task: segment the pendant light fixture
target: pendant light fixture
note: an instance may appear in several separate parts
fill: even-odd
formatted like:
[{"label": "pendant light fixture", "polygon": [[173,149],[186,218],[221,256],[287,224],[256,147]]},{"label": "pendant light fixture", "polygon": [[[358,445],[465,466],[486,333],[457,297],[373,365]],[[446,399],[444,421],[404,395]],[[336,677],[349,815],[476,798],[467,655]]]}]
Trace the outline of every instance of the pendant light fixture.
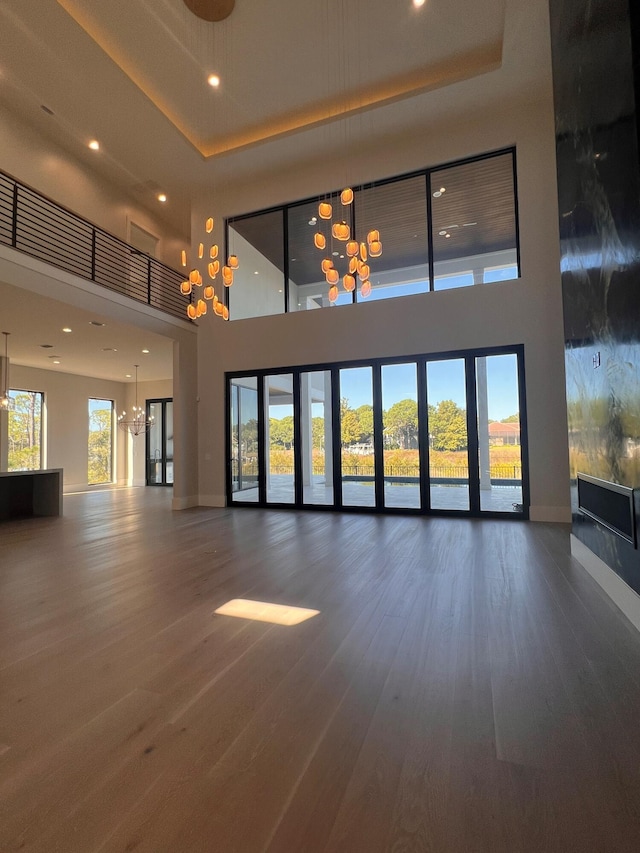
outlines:
[{"label": "pendant light fixture", "polygon": [[6,331],[2,333],[5,337],[5,357],[2,375],[2,397],[0,397],[0,409],[5,410],[9,410],[12,406],[12,399],[9,395],[9,367],[8,344],[8,337],[10,333]]},{"label": "pendant light fixture", "polygon": [[138,369],[139,365],[135,364],[135,402],[131,417],[127,417],[126,411],[123,411],[118,417],[118,424],[125,432],[129,432],[132,436],[136,436],[146,433],[153,426],[154,420],[153,416],[147,418],[143,407],[138,407]]}]

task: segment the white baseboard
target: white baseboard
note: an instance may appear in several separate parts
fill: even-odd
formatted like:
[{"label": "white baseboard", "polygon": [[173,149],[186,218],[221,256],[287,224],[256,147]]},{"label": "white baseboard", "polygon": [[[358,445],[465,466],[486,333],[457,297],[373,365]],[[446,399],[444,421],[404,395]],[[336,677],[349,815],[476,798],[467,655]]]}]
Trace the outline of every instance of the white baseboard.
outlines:
[{"label": "white baseboard", "polygon": [[529,516],[531,521],[541,522],[562,523],[570,523],[572,519],[571,508],[568,506],[534,506],[530,506]]},{"label": "white baseboard", "polygon": [[603,589],[639,632],[640,630],[640,596],[602,560],[576,537],[572,533],[571,538],[571,554],[585,569]]},{"label": "white baseboard", "polygon": [[226,499],[224,495],[199,495],[199,504],[200,506],[221,508],[226,506]]}]

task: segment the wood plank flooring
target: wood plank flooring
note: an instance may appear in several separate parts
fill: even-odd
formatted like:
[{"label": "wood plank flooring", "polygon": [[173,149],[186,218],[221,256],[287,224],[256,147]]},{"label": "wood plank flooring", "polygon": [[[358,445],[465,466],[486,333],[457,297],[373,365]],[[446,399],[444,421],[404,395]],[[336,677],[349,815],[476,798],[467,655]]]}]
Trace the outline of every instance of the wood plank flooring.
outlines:
[{"label": "wood plank flooring", "polygon": [[[640,850],[640,637],[569,553],[568,527],[509,521],[396,517],[239,509],[170,511],[170,490],[136,489],[66,496],[64,517],[7,522],[0,526],[0,851],[86,853],[486,853],[623,853]],[[240,597],[319,609],[319,615],[293,628],[213,614],[222,603]]]}]

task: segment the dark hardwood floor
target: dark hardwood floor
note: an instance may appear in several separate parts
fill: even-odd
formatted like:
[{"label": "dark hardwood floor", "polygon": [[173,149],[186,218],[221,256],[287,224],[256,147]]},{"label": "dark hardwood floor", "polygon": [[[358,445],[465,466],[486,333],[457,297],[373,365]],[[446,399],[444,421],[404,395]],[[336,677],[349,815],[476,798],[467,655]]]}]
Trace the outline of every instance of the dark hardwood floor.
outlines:
[{"label": "dark hardwood floor", "polygon": [[[63,518],[7,522],[0,526],[0,851],[183,853],[419,853],[623,853],[640,850],[640,637],[570,554],[567,527],[495,520],[417,518],[234,509],[171,512],[168,490],[139,489],[67,496]],[[218,605],[238,597],[316,608],[321,614],[293,628],[214,615]]]}]

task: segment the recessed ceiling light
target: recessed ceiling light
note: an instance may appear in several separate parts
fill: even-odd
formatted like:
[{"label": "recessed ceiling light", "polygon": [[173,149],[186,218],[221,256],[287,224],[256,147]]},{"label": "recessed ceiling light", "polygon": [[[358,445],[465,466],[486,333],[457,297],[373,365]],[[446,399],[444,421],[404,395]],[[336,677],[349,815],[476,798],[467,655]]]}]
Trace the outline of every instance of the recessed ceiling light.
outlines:
[{"label": "recessed ceiling light", "polygon": [[98,327],[104,327],[106,324],[102,322],[96,321],[89,321],[89,324]]},{"label": "recessed ceiling light", "polygon": [[132,378],[132,374],[127,374],[126,373],[125,378]]},{"label": "recessed ceiling light", "polygon": [[167,201],[167,197],[166,194],[162,193],[160,193],[157,197],[160,202],[164,203]]},{"label": "recessed ceiling light", "polygon": [[441,197],[442,193],[442,192],[438,190],[433,192],[433,196],[434,198],[438,198]]},{"label": "recessed ceiling light", "polygon": [[73,330],[69,327],[65,327],[61,330],[65,333],[71,333],[72,331]]},{"label": "recessed ceiling light", "polygon": [[142,353],[145,354],[149,354],[149,349],[142,349]]},{"label": "recessed ceiling light", "polygon": [[217,88],[220,84],[220,77],[216,74],[210,74],[207,81],[212,88]]},{"label": "recessed ceiling light", "polygon": [[283,292],[282,289],[279,289],[278,292],[281,293]]},{"label": "recessed ceiling light", "polygon": [[448,233],[445,235],[445,239],[446,237],[447,239],[451,237],[451,235],[452,234]]},{"label": "recessed ceiling light", "polygon": [[97,151],[100,149],[100,145],[98,141],[96,140],[91,140],[89,143],[89,148],[95,151]]},{"label": "recessed ceiling light", "polygon": [[259,271],[254,271],[254,275],[259,275]]},{"label": "recessed ceiling light", "polygon": [[339,256],[339,252],[338,251],[334,251],[333,253],[332,251],[332,255],[335,257],[337,257]]},{"label": "recessed ceiling light", "polygon": [[440,193],[444,194],[446,192],[446,188],[444,187],[440,187]]},{"label": "recessed ceiling light", "polygon": [[439,232],[439,236],[446,236],[446,230],[442,230],[440,231]]},{"label": "recessed ceiling light", "polygon": [[415,8],[419,8],[423,6],[425,4],[425,0],[413,0],[413,5]]},{"label": "recessed ceiling light", "polygon": [[54,359],[53,362],[55,364],[59,364],[61,363],[59,359]]}]

